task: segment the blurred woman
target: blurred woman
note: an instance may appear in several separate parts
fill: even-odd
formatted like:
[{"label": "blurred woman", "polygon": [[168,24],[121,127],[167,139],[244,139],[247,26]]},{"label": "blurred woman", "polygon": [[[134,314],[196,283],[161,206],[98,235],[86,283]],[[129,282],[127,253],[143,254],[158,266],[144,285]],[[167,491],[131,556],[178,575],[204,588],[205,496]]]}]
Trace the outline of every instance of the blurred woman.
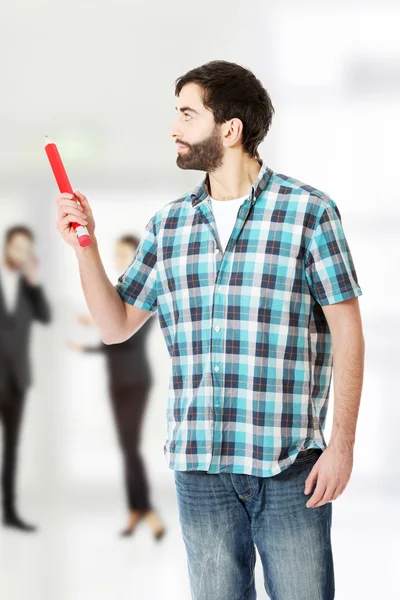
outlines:
[{"label": "blurred woman", "polygon": [[[107,358],[109,392],[120,446],[122,451],[124,463],[126,497],[129,513],[127,527],[120,532],[122,536],[130,536],[134,531],[138,523],[143,520],[149,525],[156,540],[160,540],[166,531],[162,521],[150,501],[149,485],[143,460],[139,450],[143,420],[152,381],[148,360],[144,350],[147,336],[154,320],[150,319],[130,338],[123,343],[107,345],[102,342],[97,346],[84,346],[68,341],[69,347],[74,350],[93,353],[102,352]],[[140,241],[135,235],[125,235],[117,241],[115,251],[115,262],[118,273],[124,272],[132,257]],[[89,314],[78,318],[80,323],[89,326],[95,326]]]}]

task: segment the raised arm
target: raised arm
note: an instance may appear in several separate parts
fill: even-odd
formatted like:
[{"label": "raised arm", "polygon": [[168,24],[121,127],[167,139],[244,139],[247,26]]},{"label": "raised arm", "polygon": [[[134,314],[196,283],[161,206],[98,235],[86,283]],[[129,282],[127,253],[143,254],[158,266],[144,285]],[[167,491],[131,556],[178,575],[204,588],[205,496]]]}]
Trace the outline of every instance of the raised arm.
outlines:
[{"label": "raised arm", "polygon": [[[152,313],[129,305],[123,300],[107,276],[101,258],[95,233],[95,224],[92,211],[86,197],[76,190],[75,197],[78,201],[74,200],[72,194],[61,194],[56,200],[58,213],[57,222],[57,228],[65,242],[73,248],[77,257],[82,287],[89,311],[99,331],[102,341],[106,344],[114,344],[123,342],[134,334],[145,323]],[[70,225],[74,221],[86,226],[89,231],[92,240],[91,245],[84,248],[80,247],[74,230]]]}]

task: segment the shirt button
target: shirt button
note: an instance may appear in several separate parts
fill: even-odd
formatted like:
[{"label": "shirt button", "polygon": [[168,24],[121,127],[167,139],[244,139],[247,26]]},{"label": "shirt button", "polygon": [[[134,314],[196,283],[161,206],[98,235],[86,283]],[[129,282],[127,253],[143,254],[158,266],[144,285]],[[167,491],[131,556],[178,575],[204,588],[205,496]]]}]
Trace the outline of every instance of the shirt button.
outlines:
[{"label": "shirt button", "polygon": [[215,250],[215,254],[218,254],[220,252],[219,248],[216,248]]},{"label": "shirt button", "polygon": [[218,292],[222,292],[223,287],[220,285],[219,285],[217,289]]},{"label": "shirt button", "polygon": [[220,331],[220,327],[218,326],[219,325],[215,326],[215,331],[219,332]]},{"label": "shirt button", "polygon": [[217,373],[219,371],[219,367],[217,364],[214,368],[214,369]]}]

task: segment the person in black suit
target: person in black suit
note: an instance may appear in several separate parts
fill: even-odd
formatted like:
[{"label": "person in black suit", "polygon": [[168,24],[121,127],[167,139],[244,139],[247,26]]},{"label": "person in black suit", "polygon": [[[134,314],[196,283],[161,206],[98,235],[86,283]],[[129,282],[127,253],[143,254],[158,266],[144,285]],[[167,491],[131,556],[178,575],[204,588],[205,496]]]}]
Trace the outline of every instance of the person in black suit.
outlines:
[{"label": "person in black suit", "polygon": [[[107,345],[102,342],[96,346],[84,346],[68,341],[70,349],[93,353],[103,352],[107,358],[109,392],[120,445],[123,454],[127,503],[129,512],[128,526],[120,533],[124,536],[131,535],[139,521],[144,519],[150,527],[156,540],[161,539],[166,530],[159,516],[151,505],[149,487],[144,464],[139,448],[140,444],[140,437],[144,414],[152,382],[151,373],[145,351],[145,343],[153,322],[150,318],[137,333],[123,343]],[[119,273],[124,271],[140,241],[135,235],[125,235],[116,242],[116,267]],[[78,319],[82,324],[95,326],[91,317],[84,315]]]},{"label": "person in black suit", "polygon": [[50,322],[51,316],[50,309],[38,277],[38,262],[34,253],[34,235],[28,227],[19,225],[6,230],[3,259],[0,268],[0,418],[3,428],[3,451],[1,484],[2,492],[3,524],[27,532],[34,532],[37,528],[24,522],[19,516],[16,507],[17,453],[26,393],[32,382],[29,354],[29,341],[32,322],[37,321],[46,324]]}]

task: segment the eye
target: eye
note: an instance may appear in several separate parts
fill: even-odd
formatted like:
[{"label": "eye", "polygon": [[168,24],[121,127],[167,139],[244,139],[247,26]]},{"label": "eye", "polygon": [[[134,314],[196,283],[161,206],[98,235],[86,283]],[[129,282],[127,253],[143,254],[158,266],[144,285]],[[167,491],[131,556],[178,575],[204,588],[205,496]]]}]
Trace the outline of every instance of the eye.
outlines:
[{"label": "eye", "polygon": [[[189,113],[184,113],[185,120],[191,119],[191,115],[187,114]],[[188,117],[188,119],[185,118]]]}]

